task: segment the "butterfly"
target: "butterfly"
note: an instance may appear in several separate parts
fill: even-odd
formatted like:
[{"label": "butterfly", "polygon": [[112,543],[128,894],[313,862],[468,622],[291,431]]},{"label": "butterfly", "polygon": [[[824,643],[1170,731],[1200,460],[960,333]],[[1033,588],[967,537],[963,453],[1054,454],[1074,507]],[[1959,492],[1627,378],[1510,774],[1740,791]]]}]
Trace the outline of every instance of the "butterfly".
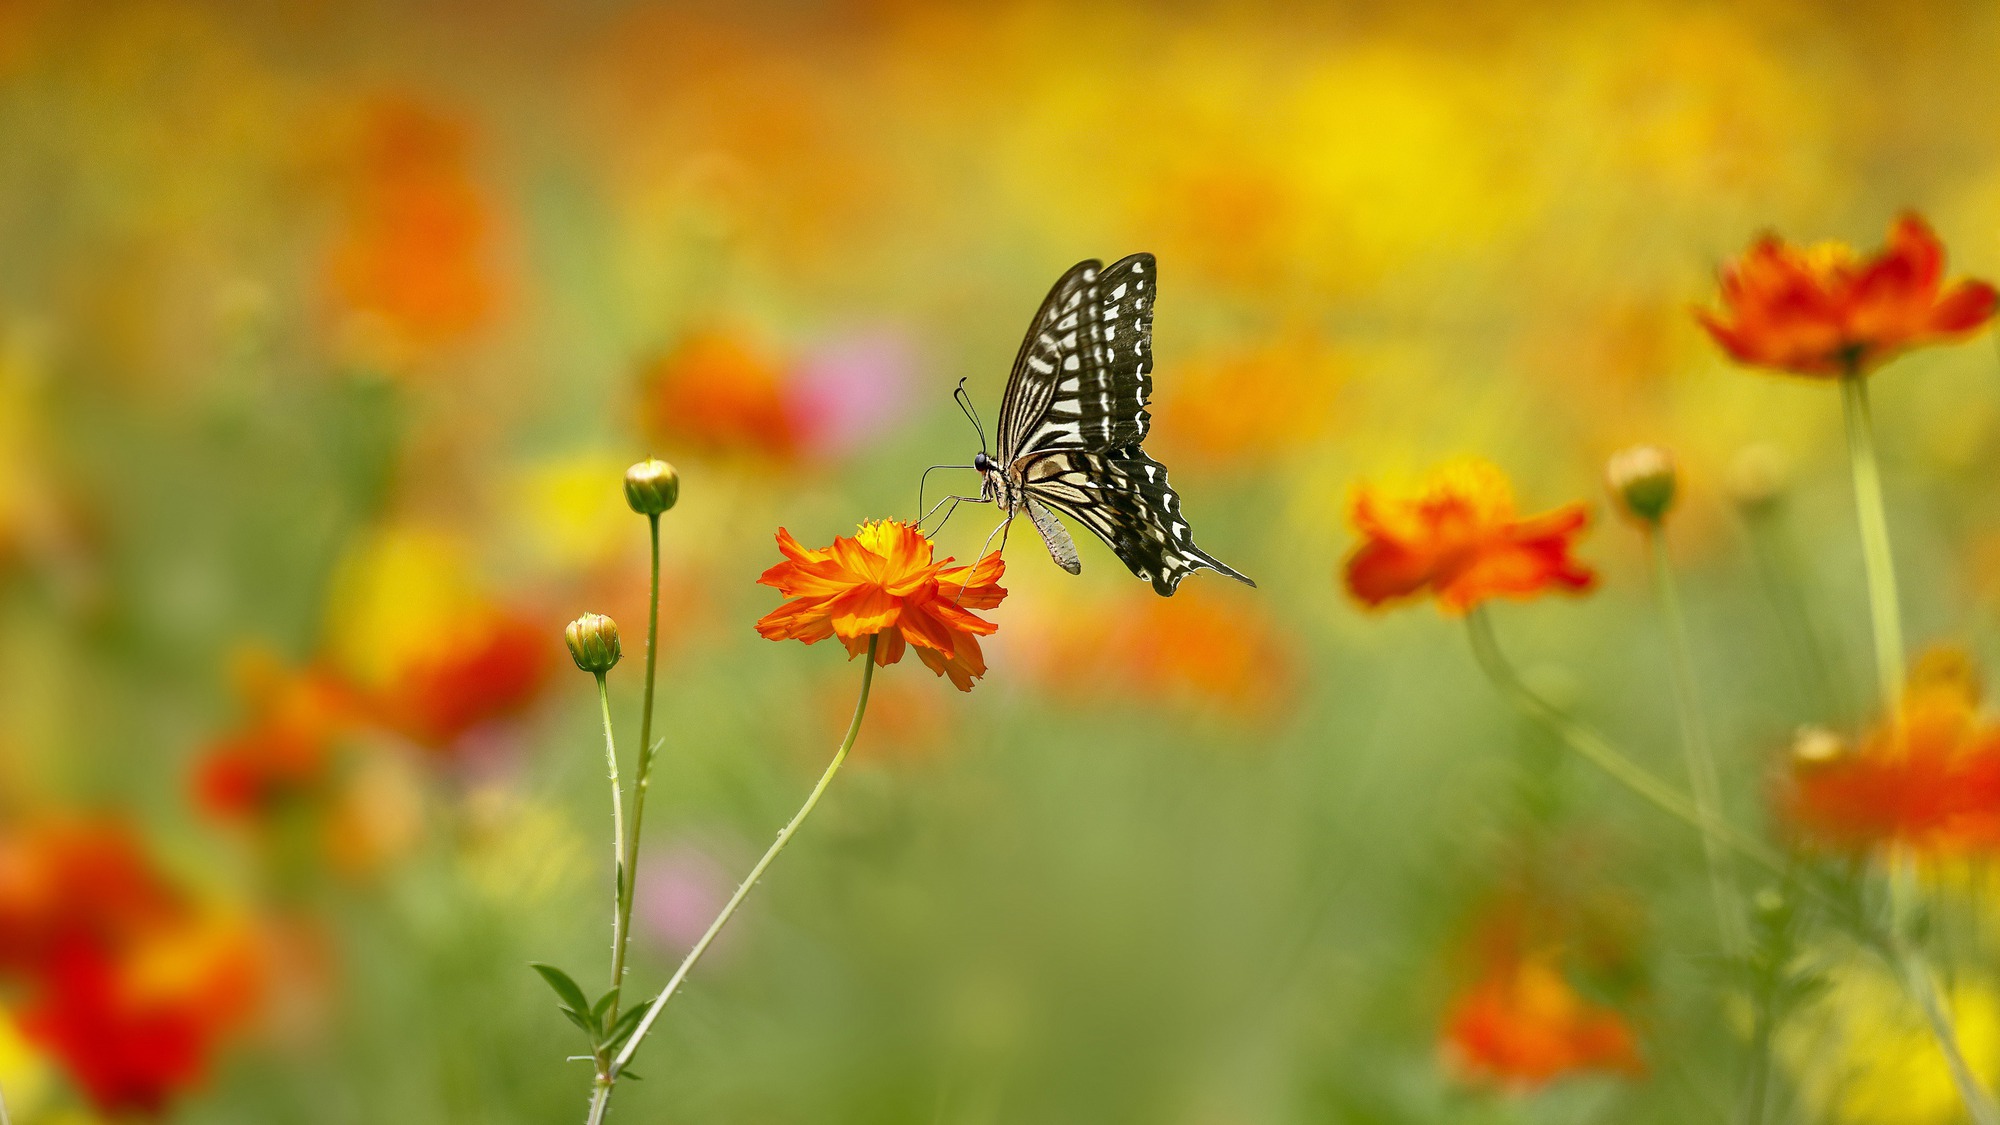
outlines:
[{"label": "butterfly", "polygon": [[[1094,258],[1074,265],[1057,281],[1034,315],[1008,378],[997,419],[997,452],[989,455],[981,427],[981,449],[970,466],[983,476],[979,502],[997,503],[1008,522],[1024,512],[1035,525],[1056,563],[1073,575],[1082,569],[1077,546],[1058,514],[1074,519],[1106,543],[1137,577],[1149,581],[1158,595],[1171,596],[1185,576],[1205,567],[1254,586],[1254,581],[1197,547],[1165,467],[1141,449],[1152,422],[1148,410],[1153,362],[1151,331],[1157,272],[1154,255],[1140,252],[1107,267]],[[960,383],[961,406],[980,428]]]}]

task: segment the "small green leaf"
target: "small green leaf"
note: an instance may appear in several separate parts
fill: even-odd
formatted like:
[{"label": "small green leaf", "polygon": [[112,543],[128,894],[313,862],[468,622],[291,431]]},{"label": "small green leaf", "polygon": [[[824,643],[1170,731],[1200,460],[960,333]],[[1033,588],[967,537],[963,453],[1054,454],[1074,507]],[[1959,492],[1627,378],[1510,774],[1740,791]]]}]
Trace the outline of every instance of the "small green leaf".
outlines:
[{"label": "small green leaf", "polygon": [[545,963],[531,962],[529,966],[537,972],[569,1007],[579,1013],[590,1010],[590,1002],[581,988],[561,969]]},{"label": "small green leaf", "polygon": [[632,1032],[643,1018],[647,1009],[646,1005],[636,1006],[621,1013],[618,1019],[605,1037],[606,1044],[612,1046],[620,1045]]},{"label": "small green leaf", "polygon": [[643,1080],[641,1076],[628,1070],[621,1070],[618,1077],[622,1080],[639,1081]]},{"label": "small green leaf", "polygon": [[617,999],[619,989],[612,989],[603,995],[591,1009],[589,1013],[595,1023],[601,1024],[612,1003]]},{"label": "small green leaf", "polygon": [[562,1007],[558,1010],[588,1036],[592,1039],[594,1047],[598,1036],[597,1028],[586,1018],[568,1007]]}]

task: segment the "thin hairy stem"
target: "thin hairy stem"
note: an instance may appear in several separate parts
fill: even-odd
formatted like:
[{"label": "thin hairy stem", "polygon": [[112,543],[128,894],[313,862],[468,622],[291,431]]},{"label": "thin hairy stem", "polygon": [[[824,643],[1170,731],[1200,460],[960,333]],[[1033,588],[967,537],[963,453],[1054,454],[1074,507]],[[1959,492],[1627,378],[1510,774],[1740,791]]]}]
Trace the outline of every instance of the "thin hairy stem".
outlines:
[{"label": "thin hairy stem", "polygon": [[[1691,790],[1698,813],[1706,821],[1722,823],[1721,787],[1712,745],[1703,716],[1684,614],[1662,527],[1650,522],[1645,529],[1656,594],[1667,635],[1672,678]],[[1725,953],[1739,958],[1748,947],[1738,892],[1724,844],[1712,834],[1702,833],[1714,910]]]},{"label": "thin hairy stem", "polygon": [[1484,608],[1471,611],[1466,617],[1472,648],[1482,669],[1499,690],[1524,713],[1542,723],[1566,745],[1621,784],[1656,807],[1782,877],[1789,873],[1781,857],[1762,842],[1703,812],[1689,798],[1623,754],[1591,728],[1532,691],[1502,653]]},{"label": "thin hairy stem", "polygon": [[799,810],[783,828],[676,970],[667,984],[654,999],[612,1063],[597,1077],[587,1125],[600,1125],[612,1087],[672,997],[753,888],[815,808],[856,742],[868,702],[880,637],[872,637],[865,657],[861,688],[848,729],[825,770]]},{"label": "thin hairy stem", "polygon": [[[650,513],[651,576],[649,593],[644,685],[637,765],[634,778],[633,805],[629,836],[622,854],[623,861],[612,975],[614,989],[622,987],[634,905],[640,840],[651,769],[657,749],[652,740],[658,642],[658,616],[660,581],[659,513]],[[604,1022],[607,1027],[614,1025],[619,1014],[622,996],[614,995]]]},{"label": "thin hairy stem", "polygon": [[625,873],[626,835],[622,790],[605,674],[599,671],[596,675],[605,738],[606,758],[611,792],[614,828],[614,873],[613,966],[610,988],[616,989],[621,981],[623,970],[623,953],[626,943],[625,927],[629,919]]}]

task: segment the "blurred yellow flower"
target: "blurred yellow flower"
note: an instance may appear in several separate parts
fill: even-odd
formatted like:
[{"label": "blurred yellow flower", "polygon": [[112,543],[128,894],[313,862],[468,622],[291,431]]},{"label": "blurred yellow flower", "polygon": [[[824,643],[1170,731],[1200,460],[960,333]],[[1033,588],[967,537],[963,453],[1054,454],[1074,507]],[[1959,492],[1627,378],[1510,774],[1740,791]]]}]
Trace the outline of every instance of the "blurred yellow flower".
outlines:
[{"label": "blurred yellow flower", "polygon": [[[1827,992],[1779,1030],[1778,1050],[1812,1113],[1807,1118],[1843,1125],[1952,1125],[1965,1120],[1963,1106],[1935,1040],[1923,1018],[1897,982],[1875,962],[1846,961],[1827,969]],[[2000,1074],[2000,992],[1985,980],[1961,979],[1948,996],[1962,1046],[1971,1067],[1989,1087]]]},{"label": "blurred yellow flower", "polygon": [[635,534],[644,525],[635,521],[623,498],[621,482],[626,460],[594,450],[566,453],[530,462],[519,470],[510,497],[513,519],[527,549],[557,568],[582,569],[602,564],[643,538]]}]

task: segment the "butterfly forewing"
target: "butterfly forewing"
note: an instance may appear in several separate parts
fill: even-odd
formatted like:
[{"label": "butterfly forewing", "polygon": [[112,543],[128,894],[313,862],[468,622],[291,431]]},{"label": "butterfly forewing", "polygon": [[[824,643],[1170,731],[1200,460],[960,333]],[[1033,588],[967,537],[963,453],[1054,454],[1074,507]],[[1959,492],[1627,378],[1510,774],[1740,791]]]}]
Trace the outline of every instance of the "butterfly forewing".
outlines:
[{"label": "butterfly forewing", "polygon": [[1071,448],[1103,450],[1141,443],[1149,431],[1152,358],[1151,334],[1155,263],[1151,254],[1135,254],[1104,268],[1092,260],[1072,268],[1055,286],[1037,314],[1017,360],[1002,407],[999,436],[1000,458],[1004,464],[1036,451]]}]

